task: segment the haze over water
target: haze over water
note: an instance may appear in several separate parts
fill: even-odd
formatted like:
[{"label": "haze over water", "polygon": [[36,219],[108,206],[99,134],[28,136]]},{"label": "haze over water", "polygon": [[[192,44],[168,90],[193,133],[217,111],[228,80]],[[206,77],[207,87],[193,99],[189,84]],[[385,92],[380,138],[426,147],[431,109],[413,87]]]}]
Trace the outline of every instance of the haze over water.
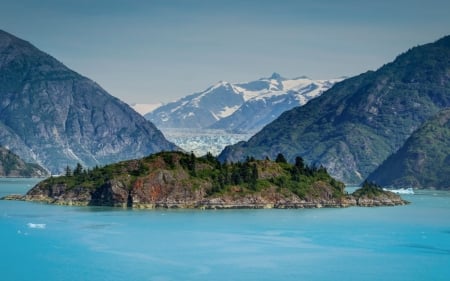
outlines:
[{"label": "haze over water", "polygon": [[[141,211],[94,207],[78,207],[56,206],[26,202],[0,201],[0,240],[1,254],[0,269],[3,280],[221,280],[448,280],[450,275],[450,192],[419,191],[414,195],[401,195],[413,203],[407,206],[371,208],[275,210],[147,210]],[[24,193],[35,184],[37,180],[19,179],[1,179],[0,184],[0,196],[12,193]]]}]

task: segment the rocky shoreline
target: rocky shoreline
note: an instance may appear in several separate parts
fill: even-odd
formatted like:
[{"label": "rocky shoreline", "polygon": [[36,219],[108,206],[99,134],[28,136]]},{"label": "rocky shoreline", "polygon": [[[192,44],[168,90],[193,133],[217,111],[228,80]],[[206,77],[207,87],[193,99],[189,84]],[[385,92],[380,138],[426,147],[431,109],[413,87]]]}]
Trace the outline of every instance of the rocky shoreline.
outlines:
[{"label": "rocky shoreline", "polygon": [[74,197],[57,196],[51,197],[42,195],[22,195],[14,194],[3,197],[2,200],[13,200],[44,203],[49,204],[71,206],[104,206],[135,209],[237,209],[293,209],[316,208],[335,208],[358,207],[374,207],[407,205],[410,202],[404,200],[399,196],[393,193],[389,192],[387,196],[383,196],[378,198],[356,198],[352,195],[348,195],[343,198],[339,199],[326,200],[320,199],[308,201],[293,197],[292,200],[280,200],[270,201],[260,196],[251,196],[244,197],[238,200],[232,200],[229,198],[221,198],[219,197],[209,198],[197,201],[189,201],[168,199],[152,202],[114,201],[105,201],[99,204],[93,203],[97,200],[85,200]]}]

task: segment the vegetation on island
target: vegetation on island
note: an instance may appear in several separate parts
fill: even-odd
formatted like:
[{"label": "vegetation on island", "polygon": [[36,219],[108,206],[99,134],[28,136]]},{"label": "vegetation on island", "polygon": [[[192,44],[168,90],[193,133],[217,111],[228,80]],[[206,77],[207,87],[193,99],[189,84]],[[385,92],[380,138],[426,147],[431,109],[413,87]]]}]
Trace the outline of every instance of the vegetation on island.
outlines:
[{"label": "vegetation on island", "polygon": [[241,162],[231,163],[222,163],[210,154],[203,157],[196,157],[193,153],[173,152],[160,152],[141,159],[130,160],[91,169],[86,169],[80,164],[73,168],[67,166],[65,176],[51,177],[39,183],[23,196],[12,196],[5,199],[35,201],[66,205],[81,205],[110,206],[138,208],[296,208],[367,206],[387,206],[402,205],[406,203],[397,195],[382,194],[374,197],[356,197],[346,193],[344,184],[331,177],[325,168],[307,165],[301,157],[295,157],[295,164],[288,163],[282,154],[278,154],[274,162],[269,159],[257,160],[250,157]]},{"label": "vegetation on island", "polygon": [[366,180],[362,183],[361,188],[357,189],[353,194],[354,196],[359,197],[365,197],[374,198],[378,196],[379,196],[385,192],[382,187],[374,182],[371,182]]},{"label": "vegetation on island", "polygon": [[207,197],[222,195],[228,193],[252,193],[259,192],[270,187],[276,187],[278,192],[289,191],[303,199],[320,196],[319,191],[314,189],[319,185],[327,186],[331,192],[329,197],[336,198],[344,196],[344,184],[332,178],[327,172],[325,168],[306,165],[301,157],[296,158],[295,164],[289,164],[281,153],[274,161],[249,158],[242,162],[232,163],[222,163],[209,153],[203,157],[196,157],[193,153],[173,152],[160,152],[141,159],[121,162],[91,169],[86,169],[80,164],[73,168],[67,166],[65,175],[58,177],[51,177],[41,183],[40,186],[51,186],[57,184],[64,184],[69,190],[78,187],[94,189],[105,184],[112,179],[118,179],[127,184],[130,189],[134,184],[158,170],[168,171],[173,178],[177,177],[180,184],[197,188],[203,187]]}]

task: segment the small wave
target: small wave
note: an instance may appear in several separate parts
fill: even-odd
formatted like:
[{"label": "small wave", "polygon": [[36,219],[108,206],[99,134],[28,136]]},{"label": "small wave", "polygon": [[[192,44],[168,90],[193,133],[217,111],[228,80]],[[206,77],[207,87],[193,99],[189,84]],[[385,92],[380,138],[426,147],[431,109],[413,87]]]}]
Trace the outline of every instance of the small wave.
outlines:
[{"label": "small wave", "polygon": [[33,223],[29,223],[26,225],[30,228],[39,229],[44,229],[46,228],[46,224]]},{"label": "small wave", "polygon": [[414,190],[412,188],[408,188],[392,189],[388,189],[384,188],[383,190],[392,192],[398,194],[414,194]]}]

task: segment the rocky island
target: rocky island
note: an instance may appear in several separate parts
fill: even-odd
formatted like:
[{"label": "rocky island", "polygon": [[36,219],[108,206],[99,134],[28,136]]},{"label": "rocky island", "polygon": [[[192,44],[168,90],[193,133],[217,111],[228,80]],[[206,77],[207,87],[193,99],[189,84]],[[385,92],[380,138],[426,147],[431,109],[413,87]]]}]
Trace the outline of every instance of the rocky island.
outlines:
[{"label": "rocky island", "polygon": [[2,199],[32,201],[63,205],[96,206],[109,206],[131,208],[189,208],[212,209],[237,208],[309,208],[363,206],[389,206],[408,204],[394,193],[383,191],[380,187],[367,183],[360,189],[349,195],[344,190],[344,184],[331,177],[323,167],[311,167],[305,164],[300,156],[296,158],[295,164],[288,164],[281,153],[275,161],[249,158],[240,163],[221,163],[210,154],[200,158],[181,152],[161,152],[141,159],[131,160],[86,170],[79,164],[73,170],[67,167],[65,176],[47,178],[34,187],[24,195],[11,195]]}]

